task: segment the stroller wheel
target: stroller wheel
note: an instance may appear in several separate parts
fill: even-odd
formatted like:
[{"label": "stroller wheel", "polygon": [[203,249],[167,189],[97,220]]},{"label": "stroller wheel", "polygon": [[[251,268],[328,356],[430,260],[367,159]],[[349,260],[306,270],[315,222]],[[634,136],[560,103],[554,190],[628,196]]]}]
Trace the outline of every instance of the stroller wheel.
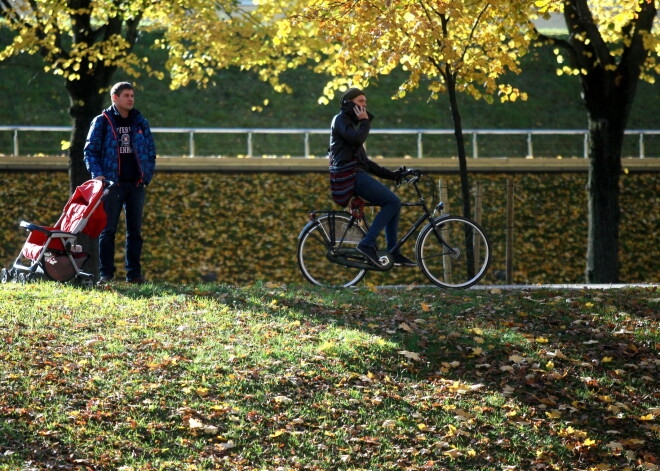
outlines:
[{"label": "stroller wheel", "polygon": [[84,288],[93,288],[94,286],[94,278],[90,276],[83,276],[79,278],[78,277],[77,281],[80,286]]},{"label": "stroller wheel", "polygon": [[11,276],[10,271],[5,268],[2,268],[1,272],[0,270],[0,282],[3,283],[3,284],[8,282],[11,281]]},{"label": "stroller wheel", "polygon": [[17,276],[17,282],[21,284],[24,284],[28,282],[28,280],[26,274],[21,272]]}]

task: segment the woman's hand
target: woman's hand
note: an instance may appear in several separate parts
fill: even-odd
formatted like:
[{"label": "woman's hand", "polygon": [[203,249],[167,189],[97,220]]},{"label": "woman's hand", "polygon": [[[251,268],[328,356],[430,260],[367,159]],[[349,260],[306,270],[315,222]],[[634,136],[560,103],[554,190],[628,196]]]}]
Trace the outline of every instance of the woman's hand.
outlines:
[{"label": "woman's hand", "polygon": [[365,119],[369,119],[368,116],[365,106],[355,105],[354,107],[354,111],[356,115],[359,120]]}]

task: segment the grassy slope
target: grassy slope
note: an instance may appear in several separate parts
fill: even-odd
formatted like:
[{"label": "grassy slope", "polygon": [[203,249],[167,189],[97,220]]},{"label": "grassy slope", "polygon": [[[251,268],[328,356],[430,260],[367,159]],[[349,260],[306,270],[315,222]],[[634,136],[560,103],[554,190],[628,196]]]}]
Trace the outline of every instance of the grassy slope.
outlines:
[{"label": "grassy slope", "polygon": [[159,470],[206,469],[244,470],[273,469],[338,470],[491,470],[500,469],[610,470],[657,469],[659,436],[657,291],[652,289],[619,290],[445,291],[432,289],[328,291],[270,284],[238,288],[219,285],[149,285],[137,288],[122,284],[97,292],[50,283],[30,285],[0,285],[0,470],[31,469]]}]

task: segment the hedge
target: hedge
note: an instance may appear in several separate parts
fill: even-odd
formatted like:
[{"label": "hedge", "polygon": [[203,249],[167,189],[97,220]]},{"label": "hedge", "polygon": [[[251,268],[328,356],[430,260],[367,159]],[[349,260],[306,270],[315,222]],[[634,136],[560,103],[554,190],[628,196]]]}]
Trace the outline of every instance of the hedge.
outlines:
[{"label": "hedge", "polygon": [[[331,208],[325,174],[235,173],[159,173],[149,189],[145,211],[143,264],[146,276],[153,281],[188,282],[207,280],[243,285],[258,280],[291,283],[304,283],[296,262],[297,235],[309,218],[309,210]],[[510,178],[515,185],[514,266],[513,282],[518,283],[584,283],[587,231],[586,174],[474,174],[470,181],[480,183],[483,189],[483,224],[494,246],[493,262],[484,283],[503,283],[505,270],[506,182]],[[66,173],[0,172],[0,239],[0,264],[8,267],[18,254],[27,234],[17,226],[22,219],[48,226],[56,221],[67,199],[68,182]],[[629,283],[658,281],[658,182],[657,174],[628,174],[621,177],[620,280]],[[368,275],[364,282],[378,284],[429,283],[419,270],[407,268]],[[448,181],[450,210],[459,214],[461,206],[458,175],[429,175],[424,190],[430,195],[435,191],[439,177]],[[418,214],[415,208],[404,208],[399,230],[402,234]],[[123,276],[123,235],[117,235],[117,264]],[[415,256],[413,239],[402,250],[409,256]],[[403,199],[412,198],[412,188],[398,189]],[[123,233],[123,217],[119,230]]]}]

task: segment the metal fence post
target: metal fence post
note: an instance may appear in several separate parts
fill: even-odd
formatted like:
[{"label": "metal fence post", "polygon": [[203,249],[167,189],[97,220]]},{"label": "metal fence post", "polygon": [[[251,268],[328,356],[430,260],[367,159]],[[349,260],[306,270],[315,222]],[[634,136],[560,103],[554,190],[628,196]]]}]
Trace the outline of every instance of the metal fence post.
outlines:
[{"label": "metal fence post", "polygon": [[305,132],[304,135],[304,156],[305,158],[309,158],[310,153],[309,142],[309,132]]},{"label": "metal fence post", "polygon": [[477,132],[473,133],[472,141],[473,149],[473,158],[478,158],[478,149],[477,136]]},{"label": "metal fence post", "polygon": [[587,157],[588,159],[589,151],[589,136],[588,132],[585,132],[584,136],[583,145],[583,150],[585,160]]},{"label": "metal fence post", "polygon": [[189,136],[189,157],[192,158],[195,156],[195,150],[194,135],[194,131],[190,131]]},{"label": "metal fence post", "polygon": [[645,158],[644,138],[644,133],[640,132],[639,139],[639,147],[640,153],[639,157],[641,158]]},{"label": "metal fence post", "polygon": [[422,134],[421,132],[417,134],[417,158],[420,158],[420,160],[423,156],[423,147]]},{"label": "metal fence post", "polygon": [[527,157],[529,158],[533,158],[533,150],[532,135],[533,134],[529,133],[527,135]]},{"label": "metal fence post", "polygon": [[249,158],[251,158],[253,155],[253,147],[252,138],[253,134],[252,132],[248,132],[247,135],[247,153]]},{"label": "metal fence post", "polygon": [[514,217],[514,187],[512,179],[507,179],[506,204],[506,219],[507,217],[506,228],[506,284],[510,286],[513,282],[513,261]]},{"label": "metal fence post", "polygon": [[14,136],[13,140],[14,150],[14,157],[18,157],[19,153],[19,146],[18,129],[14,130]]}]

